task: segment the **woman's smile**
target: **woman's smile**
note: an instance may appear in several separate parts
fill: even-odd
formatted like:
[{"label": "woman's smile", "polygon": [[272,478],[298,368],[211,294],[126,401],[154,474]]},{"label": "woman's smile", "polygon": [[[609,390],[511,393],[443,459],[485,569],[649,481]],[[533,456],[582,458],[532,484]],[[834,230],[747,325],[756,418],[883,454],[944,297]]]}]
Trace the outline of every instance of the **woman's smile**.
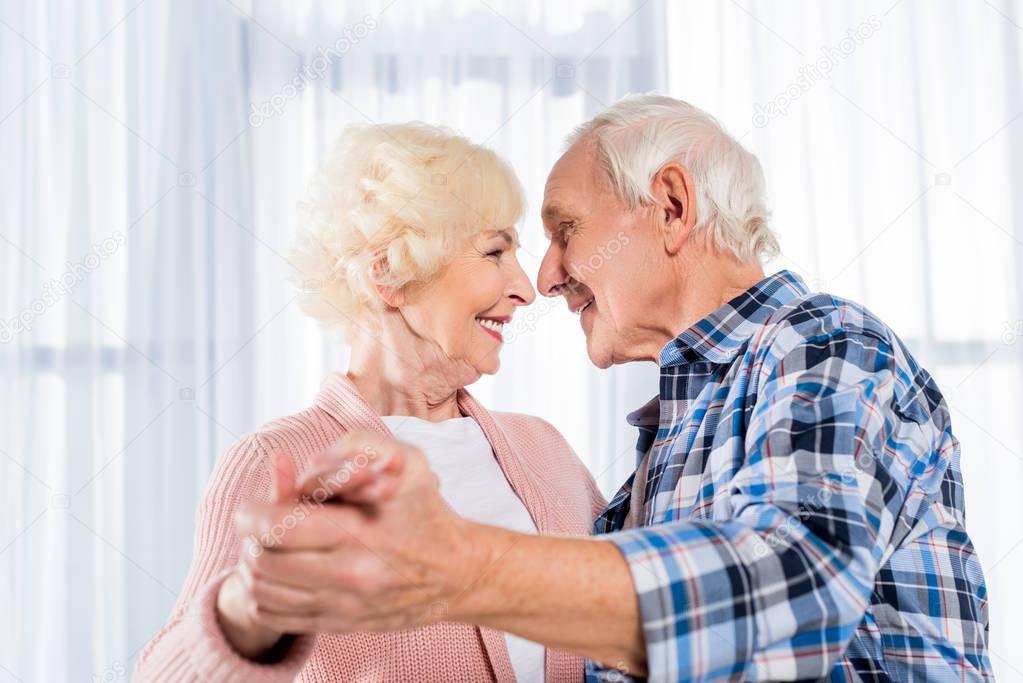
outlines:
[{"label": "woman's smile", "polygon": [[502,331],[505,324],[511,320],[511,316],[502,316],[488,317],[480,316],[475,319],[483,330],[498,340],[503,343],[503,338]]}]

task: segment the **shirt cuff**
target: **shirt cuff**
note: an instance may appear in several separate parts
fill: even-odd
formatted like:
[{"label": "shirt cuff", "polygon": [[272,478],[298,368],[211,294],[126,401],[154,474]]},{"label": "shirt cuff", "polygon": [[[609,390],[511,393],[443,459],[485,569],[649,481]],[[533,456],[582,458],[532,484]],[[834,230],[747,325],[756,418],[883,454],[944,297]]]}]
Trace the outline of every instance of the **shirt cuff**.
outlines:
[{"label": "shirt cuff", "polygon": [[612,542],[622,554],[629,567],[639,609],[639,615],[644,636],[647,659],[648,681],[672,681],[677,679],[679,668],[677,649],[679,644],[673,635],[683,606],[680,602],[685,593],[677,583],[682,578],[676,575],[674,582],[663,558],[663,554],[677,551],[669,541],[650,527],[609,533],[601,539]]},{"label": "shirt cuff", "polygon": [[753,590],[741,558],[724,530],[708,524],[677,521],[608,534],[600,537],[615,544],[628,562],[637,599],[645,642],[649,680],[653,681],[738,679],[744,677],[744,671],[753,656],[756,635]]}]

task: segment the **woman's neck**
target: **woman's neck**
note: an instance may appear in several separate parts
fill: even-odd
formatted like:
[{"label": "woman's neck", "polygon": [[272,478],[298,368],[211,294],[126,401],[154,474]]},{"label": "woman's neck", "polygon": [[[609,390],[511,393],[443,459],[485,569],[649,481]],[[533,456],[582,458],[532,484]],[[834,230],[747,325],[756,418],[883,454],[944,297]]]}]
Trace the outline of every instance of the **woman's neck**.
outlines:
[{"label": "woman's neck", "polygon": [[361,345],[353,347],[347,376],[365,399],[379,415],[395,415],[410,416],[434,422],[461,417],[457,401],[457,392],[462,387],[440,386],[437,374],[418,370],[412,366],[405,366],[402,359],[395,358],[390,352],[382,349],[380,345],[370,348]]}]

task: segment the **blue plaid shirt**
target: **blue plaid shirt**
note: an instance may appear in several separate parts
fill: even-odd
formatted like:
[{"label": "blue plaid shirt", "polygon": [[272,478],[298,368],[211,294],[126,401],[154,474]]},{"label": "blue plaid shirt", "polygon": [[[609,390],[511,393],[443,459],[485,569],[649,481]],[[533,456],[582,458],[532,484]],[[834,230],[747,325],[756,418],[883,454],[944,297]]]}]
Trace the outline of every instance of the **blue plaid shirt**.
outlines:
[{"label": "blue plaid shirt", "polygon": [[[946,403],[933,380],[888,327],[859,305],[824,294],[811,294],[799,277],[784,270],[764,280],[680,334],[660,351],[660,394],[628,418],[639,428],[638,461],[647,460],[645,490],[632,497],[633,474],[595,523],[595,533],[608,534],[629,562],[645,635],[650,681],[832,680],[837,681],[958,681],[991,679],[986,589],[980,565],[966,530],[958,441],[953,435]],[[587,681],[628,680],[619,672],[588,661]],[[632,504],[640,505],[637,527],[623,530]]]}]

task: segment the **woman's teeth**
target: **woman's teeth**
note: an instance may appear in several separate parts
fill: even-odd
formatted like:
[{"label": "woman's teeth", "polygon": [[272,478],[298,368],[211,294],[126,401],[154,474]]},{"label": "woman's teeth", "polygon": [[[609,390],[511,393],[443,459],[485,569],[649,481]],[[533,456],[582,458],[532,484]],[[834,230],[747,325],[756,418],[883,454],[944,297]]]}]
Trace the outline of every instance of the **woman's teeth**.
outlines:
[{"label": "woman's teeth", "polygon": [[593,302],[594,304],[594,299],[592,299],[588,301],[578,310],[578,315],[581,315],[585,309],[591,305]]},{"label": "woman's teeth", "polygon": [[499,333],[503,330],[504,323],[492,320],[487,319],[477,318],[477,321],[484,327],[495,332]]}]

